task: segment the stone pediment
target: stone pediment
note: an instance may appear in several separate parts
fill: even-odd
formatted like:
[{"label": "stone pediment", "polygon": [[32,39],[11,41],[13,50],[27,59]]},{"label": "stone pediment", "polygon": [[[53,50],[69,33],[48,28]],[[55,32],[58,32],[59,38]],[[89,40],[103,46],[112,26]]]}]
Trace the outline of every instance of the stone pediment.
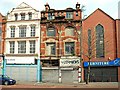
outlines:
[{"label": "stone pediment", "polygon": [[31,8],[32,7],[27,4],[23,2],[15,9],[27,8]]}]

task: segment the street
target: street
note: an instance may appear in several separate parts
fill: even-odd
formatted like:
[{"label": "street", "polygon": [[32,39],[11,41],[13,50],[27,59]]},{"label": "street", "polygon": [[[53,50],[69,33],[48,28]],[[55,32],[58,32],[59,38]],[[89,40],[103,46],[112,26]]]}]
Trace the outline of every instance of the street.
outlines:
[{"label": "street", "polygon": [[118,87],[120,87],[118,83],[116,82],[112,83],[114,82],[98,82],[94,83],[96,82],[92,83],[89,83],[88,85],[84,83],[77,83],[69,84],[65,83],[67,84],[64,84],[60,83],[62,84],[54,83],[35,83],[31,82],[33,83],[18,83],[15,85],[7,85],[9,86],[2,85],[2,90],[36,90],[41,89],[42,90],[57,89],[55,90],[60,89],[60,90],[63,89],[75,90],[73,89],[78,90],[78,89],[81,90],[120,90],[120,88]]}]

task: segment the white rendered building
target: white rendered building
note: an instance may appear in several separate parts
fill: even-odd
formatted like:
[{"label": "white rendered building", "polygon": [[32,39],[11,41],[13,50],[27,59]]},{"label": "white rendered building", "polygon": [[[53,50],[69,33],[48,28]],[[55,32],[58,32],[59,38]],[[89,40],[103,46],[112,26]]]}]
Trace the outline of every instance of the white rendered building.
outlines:
[{"label": "white rendered building", "polygon": [[18,7],[11,9],[13,10],[9,12],[7,16],[6,33],[5,44],[6,42],[5,49],[5,58],[7,59],[7,63],[12,64],[34,64],[36,59],[40,57],[40,12],[33,8],[27,4],[23,2]]}]

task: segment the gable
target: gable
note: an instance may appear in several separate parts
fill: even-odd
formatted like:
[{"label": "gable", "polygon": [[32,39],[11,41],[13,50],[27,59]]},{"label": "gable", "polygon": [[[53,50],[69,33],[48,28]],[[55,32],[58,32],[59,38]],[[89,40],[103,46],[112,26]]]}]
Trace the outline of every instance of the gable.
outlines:
[{"label": "gable", "polygon": [[23,2],[23,3],[20,4],[16,9],[28,8],[30,8],[32,7],[27,4]]},{"label": "gable", "polygon": [[28,11],[29,10],[33,10],[39,12],[37,10],[33,8],[29,5],[24,2],[23,2],[15,8],[14,8],[7,14],[13,13],[11,12],[21,11],[22,9],[26,9]]},{"label": "gable", "polygon": [[98,19],[102,18],[111,20],[115,20],[113,18],[102,10],[98,8],[97,10],[96,10],[85,19],[84,21],[88,19],[94,18],[98,18]]}]

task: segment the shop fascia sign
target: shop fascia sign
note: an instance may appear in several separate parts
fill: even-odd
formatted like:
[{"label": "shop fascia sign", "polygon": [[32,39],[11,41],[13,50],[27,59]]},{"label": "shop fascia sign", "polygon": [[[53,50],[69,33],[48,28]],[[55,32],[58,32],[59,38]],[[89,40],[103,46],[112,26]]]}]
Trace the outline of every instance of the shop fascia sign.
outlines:
[{"label": "shop fascia sign", "polygon": [[76,67],[80,66],[80,58],[61,58],[60,61],[60,67]]},{"label": "shop fascia sign", "polygon": [[90,65],[89,62],[84,62],[84,67],[88,67],[88,65],[93,66],[101,66],[99,67],[104,66],[120,66],[120,58],[116,58],[116,59],[111,61],[107,61],[103,62],[104,61],[100,62],[99,61],[97,62],[90,62]]}]

